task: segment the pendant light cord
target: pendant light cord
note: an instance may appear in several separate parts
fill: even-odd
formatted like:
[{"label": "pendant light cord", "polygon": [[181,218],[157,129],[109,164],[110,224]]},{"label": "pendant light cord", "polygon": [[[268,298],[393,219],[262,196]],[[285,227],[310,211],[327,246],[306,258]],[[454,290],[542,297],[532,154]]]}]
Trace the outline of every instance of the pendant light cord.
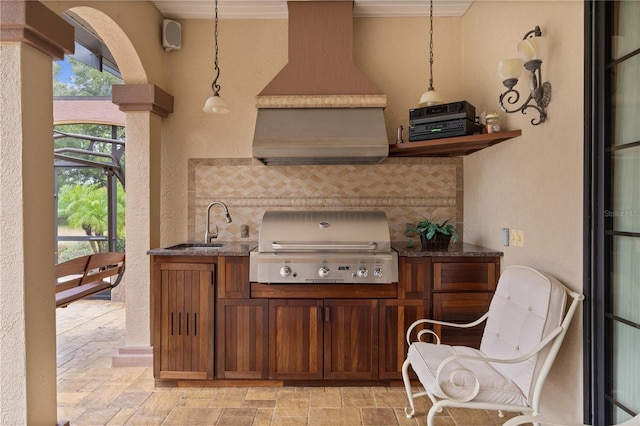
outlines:
[{"label": "pendant light cord", "polygon": [[434,90],[433,85],[433,61],[434,63],[433,56],[433,0],[431,0],[430,3],[430,41],[429,48],[430,52],[429,61],[429,68],[430,72],[429,81],[429,86],[428,90]]},{"label": "pendant light cord", "polygon": [[219,92],[222,87],[217,83],[220,73],[220,69],[218,65],[218,0],[215,0],[215,9],[214,32],[215,54],[214,64],[214,68],[216,72],[216,75],[213,81],[211,86],[215,96],[219,96]]}]

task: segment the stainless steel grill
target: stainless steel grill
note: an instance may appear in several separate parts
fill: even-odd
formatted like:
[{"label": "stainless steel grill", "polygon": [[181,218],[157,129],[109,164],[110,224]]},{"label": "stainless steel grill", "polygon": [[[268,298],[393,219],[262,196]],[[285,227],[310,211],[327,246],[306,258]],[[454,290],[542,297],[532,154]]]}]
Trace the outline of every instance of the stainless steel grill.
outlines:
[{"label": "stainless steel grill", "polygon": [[390,234],[386,213],[376,211],[269,211],[264,214],[261,226],[257,251],[250,252],[250,281],[264,283],[356,283],[367,284],[396,282],[398,278],[397,253],[391,250]]}]

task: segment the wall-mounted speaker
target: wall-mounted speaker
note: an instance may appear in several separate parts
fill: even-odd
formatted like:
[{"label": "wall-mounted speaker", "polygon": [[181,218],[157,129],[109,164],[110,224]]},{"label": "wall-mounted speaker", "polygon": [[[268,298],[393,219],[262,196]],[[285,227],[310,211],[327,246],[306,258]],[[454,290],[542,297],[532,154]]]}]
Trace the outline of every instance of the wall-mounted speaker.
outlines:
[{"label": "wall-mounted speaker", "polygon": [[162,45],[164,49],[168,52],[175,50],[179,50],[181,47],[181,24],[176,21],[168,19],[164,19],[162,27]]}]

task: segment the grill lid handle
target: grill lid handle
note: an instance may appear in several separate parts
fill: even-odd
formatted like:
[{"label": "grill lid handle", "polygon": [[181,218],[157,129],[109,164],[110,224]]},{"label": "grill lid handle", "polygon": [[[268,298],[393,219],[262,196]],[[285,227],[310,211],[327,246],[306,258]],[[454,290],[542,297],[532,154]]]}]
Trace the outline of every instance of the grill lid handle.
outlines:
[{"label": "grill lid handle", "polygon": [[356,244],[358,243],[350,244],[343,244],[337,243],[331,244],[315,243],[311,244],[299,243],[283,243],[273,242],[271,245],[272,249],[278,251],[311,251],[315,252],[320,251],[373,251],[377,249],[378,245],[376,242]]}]

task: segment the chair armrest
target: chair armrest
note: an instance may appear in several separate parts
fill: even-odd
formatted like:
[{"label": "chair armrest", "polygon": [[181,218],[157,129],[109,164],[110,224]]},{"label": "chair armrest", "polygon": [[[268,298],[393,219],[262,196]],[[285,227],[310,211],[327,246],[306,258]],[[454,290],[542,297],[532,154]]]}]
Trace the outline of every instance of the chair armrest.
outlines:
[{"label": "chair armrest", "polygon": [[[411,344],[410,336],[412,331],[420,324],[433,324],[452,327],[461,328],[470,328],[476,326],[485,321],[488,317],[488,313],[485,313],[483,316],[474,321],[470,323],[453,323],[430,319],[423,319],[417,320],[411,324],[407,330],[406,334],[406,338],[407,344]],[[437,344],[440,344],[440,339],[438,335],[434,332],[430,330],[424,330],[418,333],[418,341],[420,341],[420,337],[424,334],[431,334],[435,336],[437,340]]]},{"label": "chair armrest", "polygon": [[515,358],[510,358],[504,359],[483,357],[467,355],[453,355],[446,358],[440,363],[436,372],[436,382],[442,393],[449,399],[459,402],[467,402],[475,398],[479,391],[479,381],[474,372],[466,368],[457,368],[450,372],[449,381],[452,385],[456,386],[454,380],[455,376],[463,373],[472,377],[475,382],[473,391],[461,397],[454,397],[449,395],[445,390],[440,387],[442,373],[447,364],[457,360],[474,361],[486,363],[494,363],[513,364],[522,362],[534,356],[555,339],[563,330],[563,326],[558,326],[553,330],[530,351],[523,355]]}]

